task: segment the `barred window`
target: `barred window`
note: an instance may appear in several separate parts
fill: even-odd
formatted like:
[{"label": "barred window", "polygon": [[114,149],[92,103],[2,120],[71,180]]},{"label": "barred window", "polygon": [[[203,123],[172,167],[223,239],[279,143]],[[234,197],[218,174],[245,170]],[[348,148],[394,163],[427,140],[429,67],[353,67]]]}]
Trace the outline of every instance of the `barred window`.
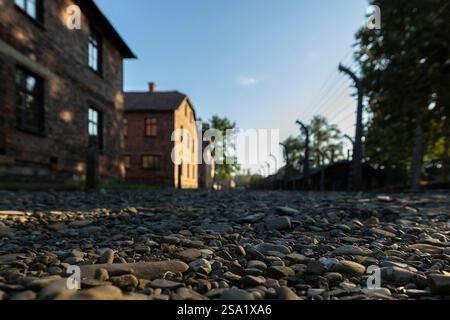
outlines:
[{"label": "barred window", "polygon": [[18,68],[16,72],[16,124],[19,129],[21,129],[37,133],[44,133],[44,118],[43,95],[43,83],[42,79],[22,68]]},{"label": "barred window", "polygon": [[130,169],[131,167],[131,156],[127,155],[125,156],[124,157],[124,161],[125,167],[126,169]]},{"label": "barred window", "polygon": [[43,13],[42,6],[42,0],[15,0],[14,2],[17,7],[19,8],[30,17],[37,21],[42,22]]},{"label": "barred window", "polygon": [[94,136],[98,138],[98,145],[100,150],[104,149],[103,148],[103,120],[102,113],[94,108],[90,107],[88,111],[88,132],[90,136]]},{"label": "barred window", "polygon": [[145,121],[145,136],[150,137],[156,137],[158,133],[157,123],[157,119],[155,118],[146,118]]},{"label": "barred window", "polygon": [[88,48],[88,63],[90,68],[94,71],[100,73],[101,71],[101,38],[96,32],[92,31],[89,37]]},{"label": "barred window", "polygon": [[142,167],[143,169],[152,170],[159,170],[160,168],[160,156],[154,155],[145,155],[143,156],[142,157]]}]

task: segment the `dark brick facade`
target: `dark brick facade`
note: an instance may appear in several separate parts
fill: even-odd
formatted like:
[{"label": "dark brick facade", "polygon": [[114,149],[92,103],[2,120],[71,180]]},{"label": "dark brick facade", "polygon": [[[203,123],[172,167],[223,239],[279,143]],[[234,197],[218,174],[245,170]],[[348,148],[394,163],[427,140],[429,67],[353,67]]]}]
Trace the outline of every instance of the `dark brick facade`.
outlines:
[{"label": "dark brick facade", "polygon": [[[126,180],[133,183],[148,183],[153,185],[171,187],[174,185],[175,178],[173,164],[171,158],[171,154],[173,147],[173,143],[171,140],[171,135],[173,130],[174,116],[174,112],[156,111],[140,111],[129,112],[125,111],[125,118],[127,119],[128,133],[125,138],[125,156],[130,158],[130,167],[126,169]],[[142,167],[142,156],[151,155],[160,157],[160,167],[156,170],[149,169],[145,170]],[[157,137],[149,137],[145,136],[145,118],[153,118],[157,120]]]},{"label": "dark brick facade", "polygon": [[[96,10],[82,8],[81,30],[69,30],[66,26],[66,8],[75,2],[67,0],[43,0],[43,23],[37,22],[16,7],[13,0],[2,0],[0,7],[0,180],[26,181],[37,180],[59,181],[82,179],[85,175],[85,165],[88,140],[88,109],[92,107],[101,112],[103,120],[103,151],[100,157],[100,172],[102,177],[120,179],[124,173],[122,157],[123,147],[121,128],[123,113],[123,59],[135,57],[91,1],[83,1]],[[15,77],[18,68],[23,68],[37,75],[43,82],[44,131],[40,134],[34,134],[16,129],[16,86]],[[92,25],[101,36],[102,73],[98,74],[88,67],[88,41]]]}]

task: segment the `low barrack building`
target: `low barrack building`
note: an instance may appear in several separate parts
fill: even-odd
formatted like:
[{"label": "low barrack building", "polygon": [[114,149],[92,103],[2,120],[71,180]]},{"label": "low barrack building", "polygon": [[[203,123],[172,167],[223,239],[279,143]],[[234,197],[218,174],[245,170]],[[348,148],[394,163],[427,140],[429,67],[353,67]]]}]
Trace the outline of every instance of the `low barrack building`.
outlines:
[{"label": "low barrack building", "polygon": [[[197,163],[199,158],[198,151],[198,136],[196,124],[196,111],[188,96],[177,91],[158,92],[154,83],[150,83],[148,92],[125,92],[125,122],[124,126],[125,148],[126,178],[128,182],[162,187],[190,189],[198,188],[199,171]],[[175,159],[172,159],[172,154],[177,145],[183,154],[176,153]],[[181,157],[185,161],[178,161]]]},{"label": "low barrack building", "polygon": [[[97,136],[99,150],[100,176],[104,178],[121,179],[124,173],[121,131],[123,116],[123,59],[135,58],[134,54],[93,1],[43,0],[8,0],[0,2],[0,181],[29,182],[61,182],[69,180],[83,180],[86,175],[86,161],[89,136]],[[76,4],[80,10],[80,29],[70,29],[68,22],[70,17],[67,8]]]}]

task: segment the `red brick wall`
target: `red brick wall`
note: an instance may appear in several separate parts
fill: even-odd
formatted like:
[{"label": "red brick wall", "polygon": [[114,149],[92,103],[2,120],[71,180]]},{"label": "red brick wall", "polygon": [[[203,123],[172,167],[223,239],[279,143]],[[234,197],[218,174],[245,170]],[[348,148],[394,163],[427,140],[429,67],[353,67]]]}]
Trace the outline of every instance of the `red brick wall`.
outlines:
[{"label": "red brick wall", "polygon": [[[162,186],[173,187],[174,173],[174,166],[171,157],[172,150],[174,145],[171,140],[171,136],[174,126],[174,112],[142,111],[140,112],[125,112],[125,116],[128,124],[128,134],[125,140],[125,155],[131,156],[131,168],[126,170],[126,180],[130,182],[139,183],[144,183],[157,186]],[[160,170],[146,170],[142,168],[141,155],[157,155],[161,156]],[[156,137],[145,137],[145,118],[157,118],[158,133]]]},{"label": "red brick wall", "polygon": [[[0,10],[0,39],[25,56],[26,61],[38,67],[34,72],[44,70],[45,79],[45,136],[37,136],[16,130],[14,123],[15,93],[15,83],[14,78],[16,66],[23,64],[15,57],[0,53],[0,149],[5,148],[8,165],[3,165],[0,157],[0,177],[4,179],[25,176],[27,180],[40,176],[50,179],[71,179],[83,176],[84,172],[87,144],[87,112],[90,104],[104,113],[104,151],[100,160],[102,165],[101,172],[104,177],[121,178],[121,169],[123,141],[120,134],[123,108],[123,68],[121,55],[103,34],[103,72],[101,77],[88,68],[88,49],[89,23],[83,15],[82,22],[82,30],[70,30],[65,27],[64,13],[67,6],[74,3],[68,0],[60,0],[44,1],[45,9],[44,28],[39,26],[15,7],[13,0],[2,0]],[[51,157],[58,158],[58,170],[48,169]]]}]

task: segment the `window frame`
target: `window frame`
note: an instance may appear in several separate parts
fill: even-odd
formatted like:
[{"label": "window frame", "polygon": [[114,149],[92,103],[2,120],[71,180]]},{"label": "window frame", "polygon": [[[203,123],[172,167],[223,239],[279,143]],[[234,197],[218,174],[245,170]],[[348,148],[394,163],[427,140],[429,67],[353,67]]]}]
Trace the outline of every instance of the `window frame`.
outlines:
[{"label": "window frame", "polygon": [[186,137],[186,145],[187,151],[189,151],[191,146],[190,144],[191,142],[190,132],[188,131],[187,130]]},{"label": "window frame", "polygon": [[125,117],[123,119],[122,135],[123,133],[124,138],[127,138],[129,133],[128,119],[129,118]]},{"label": "window frame", "polygon": [[[99,109],[94,106],[90,105],[88,108],[88,120],[87,122],[88,128],[87,132],[89,137],[92,136],[90,129],[90,127],[91,123],[95,125],[97,129],[98,147],[99,151],[103,151],[104,147],[104,142],[103,121],[103,112]],[[91,120],[90,116],[90,112],[91,110],[95,112],[97,115],[97,121],[96,123]]]},{"label": "window frame", "polygon": [[[103,43],[101,35],[96,31],[96,29],[91,26],[90,31],[88,38],[88,66],[90,70],[99,75],[102,76],[103,72]],[[96,68],[94,68],[91,64],[92,61],[91,48],[94,48],[96,51]]]},{"label": "window frame", "polygon": [[[141,157],[141,168],[142,170],[155,171],[160,171],[161,169],[161,155],[155,154],[142,154]],[[144,159],[148,157],[157,161],[153,161],[153,166],[149,166],[149,167],[144,166]]]},{"label": "window frame", "polygon": [[[44,102],[45,90],[45,83],[43,78],[26,68],[18,65],[15,71],[15,126],[18,130],[37,135],[45,136],[46,127],[45,124],[45,106]],[[26,111],[24,107],[19,105],[19,93],[28,96],[32,96],[34,100],[33,107],[36,109],[34,114],[36,122],[34,126],[27,125],[24,120]],[[18,73],[20,72],[27,77],[31,77],[35,79],[35,88],[31,92],[25,85],[18,83]],[[20,121],[18,115],[20,111],[21,116]]]},{"label": "window frame", "polygon": [[[127,154],[128,155],[124,155],[124,165],[126,170],[127,170],[131,169],[132,165],[132,156]],[[125,160],[128,159],[129,161]]]},{"label": "window frame", "polygon": [[28,7],[29,3],[33,1],[33,0],[22,0],[24,4],[24,7],[17,3],[19,1],[15,0],[14,1],[14,5],[17,10],[26,16],[43,29],[44,21],[44,7],[43,0],[34,0],[35,5],[35,16],[31,15],[28,9]]},{"label": "window frame", "polygon": [[[145,117],[144,122],[144,136],[148,138],[154,138],[158,136],[158,119],[155,117]],[[149,120],[149,124],[148,122]]]}]

